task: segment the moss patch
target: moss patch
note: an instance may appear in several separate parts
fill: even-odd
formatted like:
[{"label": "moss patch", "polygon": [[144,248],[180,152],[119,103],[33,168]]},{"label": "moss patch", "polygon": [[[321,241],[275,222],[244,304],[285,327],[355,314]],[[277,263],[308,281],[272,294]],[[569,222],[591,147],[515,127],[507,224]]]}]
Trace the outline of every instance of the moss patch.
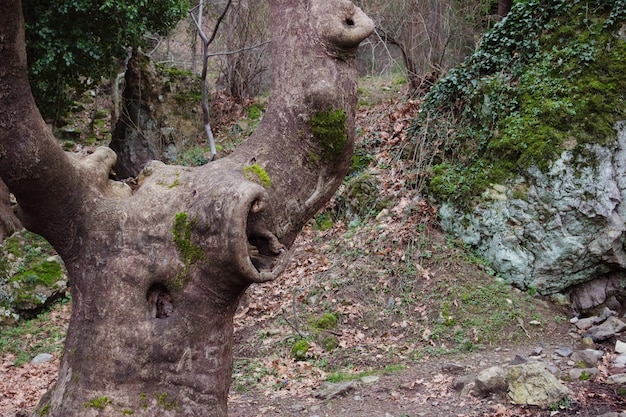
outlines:
[{"label": "moss patch", "polygon": [[310,348],[310,343],[305,340],[299,340],[293,345],[292,350],[292,355],[295,360],[297,360],[301,361],[306,359],[306,355],[308,351]]},{"label": "moss patch", "polygon": [[105,396],[101,396],[103,397],[95,398],[83,404],[83,405],[85,409],[89,408],[102,409],[107,408],[105,407],[112,403],[111,399]]},{"label": "moss patch", "polygon": [[205,260],[205,255],[201,247],[191,242],[191,229],[192,223],[187,213],[181,212],[176,214],[172,228],[173,241],[177,248],[180,257],[183,261],[185,265],[184,269],[176,276],[176,283],[181,286],[188,281],[189,269],[194,263]]},{"label": "moss patch", "polygon": [[271,181],[266,171],[258,164],[254,164],[243,167],[243,171],[247,179],[252,180],[255,178],[258,179],[261,184],[266,188],[270,188],[271,184]]},{"label": "moss patch", "polygon": [[312,115],[310,122],[311,131],[315,140],[321,146],[321,153],[320,155],[322,160],[331,162],[336,160],[342,156],[346,149],[347,144],[346,123],[346,116],[343,110],[331,110],[316,112]]},{"label": "moss patch", "polygon": [[18,318],[17,312],[23,317],[28,318],[33,316],[48,304],[65,293],[67,286],[67,278],[63,263],[49,243],[40,236],[24,230],[13,235],[4,241],[0,258],[0,325],[12,323]]}]

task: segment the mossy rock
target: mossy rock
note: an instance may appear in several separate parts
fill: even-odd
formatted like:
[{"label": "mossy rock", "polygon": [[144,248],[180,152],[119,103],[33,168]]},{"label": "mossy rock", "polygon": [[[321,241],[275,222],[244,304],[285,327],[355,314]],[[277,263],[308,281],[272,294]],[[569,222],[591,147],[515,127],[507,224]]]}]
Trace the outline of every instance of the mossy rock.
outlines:
[{"label": "mossy rock", "polygon": [[301,361],[306,359],[306,357],[307,353],[310,348],[310,343],[305,340],[297,340],[299,341],[295,342],[292,348],[292,355],[295,360]]},{"label": "mossy rock", "polygon": [[317,329],[324,330],[331,330],[336,328],[338,324],[338,318],[336,314],[332,313],[326,313],[320,317],[314,321],[313,320],[312,326]]},{"label": "mossy rock", "polygon": [[60,297],[64,296],[67,290],[68,278],[63,262],[48,242],[40,236],[22,229],[5,240],[0,247],[0,327],[13,324],[21,318],[31,318]]}]

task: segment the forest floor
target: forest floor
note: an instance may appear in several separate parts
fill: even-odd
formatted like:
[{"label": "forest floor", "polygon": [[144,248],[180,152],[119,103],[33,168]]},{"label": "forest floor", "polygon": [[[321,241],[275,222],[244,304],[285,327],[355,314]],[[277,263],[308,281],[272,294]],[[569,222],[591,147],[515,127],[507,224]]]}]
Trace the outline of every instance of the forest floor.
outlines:
[{"label": "forest floor", "polygon": [[[454,379],[463,374],[474,374],[490,366],[507,363],[517,355],[528,356],[540,347],[550,357],[558,347],[578,348],[580,338],[569,323],[572,311],[530,291],[524,292],[509,286],[460,242],[442,232],[437,221],[437,209],[415,189],[419,181],[406,130],[419,110],[419,102],[402,98],[402,85],[391,79],[374,89],[365,79],[361,92],[368,105],[362,106],[357,117],[358,144],[355,154],[361,167],[348,177],[332,201],[307,225],[292,248],[293,259],[289,268],[277,281],[249,287],[236,316],[234,367],[228,414],[235,417],[268,416],[401,417],[529,416],[597,416],[626,408],[626,402],[601,384],[602,375],[594,382],[568,384],[572,394],[567,404],[546,409],[511,404],[504,394],[481,398],[454,390]],[[12,417],[29,411],[55,380],[71,302],[58,303],[53,310],[0,335],[0,417]],[[330,398],[318,398],[325,382],[346,383],[346,391]],[[51,353],[54,360],[37,366],[28,361],[40,352]]]}]

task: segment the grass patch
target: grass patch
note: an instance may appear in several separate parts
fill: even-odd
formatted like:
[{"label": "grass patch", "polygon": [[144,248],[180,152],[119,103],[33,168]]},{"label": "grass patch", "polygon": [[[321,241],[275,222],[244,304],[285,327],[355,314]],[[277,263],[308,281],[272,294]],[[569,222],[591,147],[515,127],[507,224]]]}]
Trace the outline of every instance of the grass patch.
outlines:
[{"label": "grass patch", "polygon": [[27,362],[40,353],[60,354],[62,352],[65,336],[67,329],[67,320],[63,316],[69,315],[70,303],[69,298],[57,303],[55,308],[41,314],[35,318],[30,320],[20,321],[15,327],[5,328],[0,331],[0,355],[10,354],[15,355],[14,365],[18,366]]}]

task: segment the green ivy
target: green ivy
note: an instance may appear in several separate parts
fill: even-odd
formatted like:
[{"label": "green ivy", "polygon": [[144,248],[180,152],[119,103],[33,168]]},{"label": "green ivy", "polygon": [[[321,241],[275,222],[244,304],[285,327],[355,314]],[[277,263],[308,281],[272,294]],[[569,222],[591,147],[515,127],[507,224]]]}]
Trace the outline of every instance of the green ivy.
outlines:
[{"label": "green ivy", "polygon": [[188,0],[129,1],[125,0],[63,0],[52,4],[44,0],[23,0],[30,79],[36,101],[44,117],[53,116],[70,102],[69,89],[84,89],[86,81],[111,77],[118,69],[119,63],[126,57],[126,47],[145,47],[147,42],[146,33],[164,34],[176,25],[181,18],[187,14]]},{"label": "green ivy", "polygon": [[551,1],[525,0],[516,3],[508,16],[485,35],[478,50],[439,82],[425,98],[422,112],[413,124],[414,141],[425,137],[434,145],[433,164],[429,171],[428,191],[442,200],[455,201],[461,205],[469,205],[491,184],[506,181],[533,166],[545,171],[565,148],[581,154],[589,143],[609,144],[617,138],[613,128],[616,121],[624,118],[626,111],[626,43],[615,34],[626,16],[626,2],[582,1],[555,0]]}]

